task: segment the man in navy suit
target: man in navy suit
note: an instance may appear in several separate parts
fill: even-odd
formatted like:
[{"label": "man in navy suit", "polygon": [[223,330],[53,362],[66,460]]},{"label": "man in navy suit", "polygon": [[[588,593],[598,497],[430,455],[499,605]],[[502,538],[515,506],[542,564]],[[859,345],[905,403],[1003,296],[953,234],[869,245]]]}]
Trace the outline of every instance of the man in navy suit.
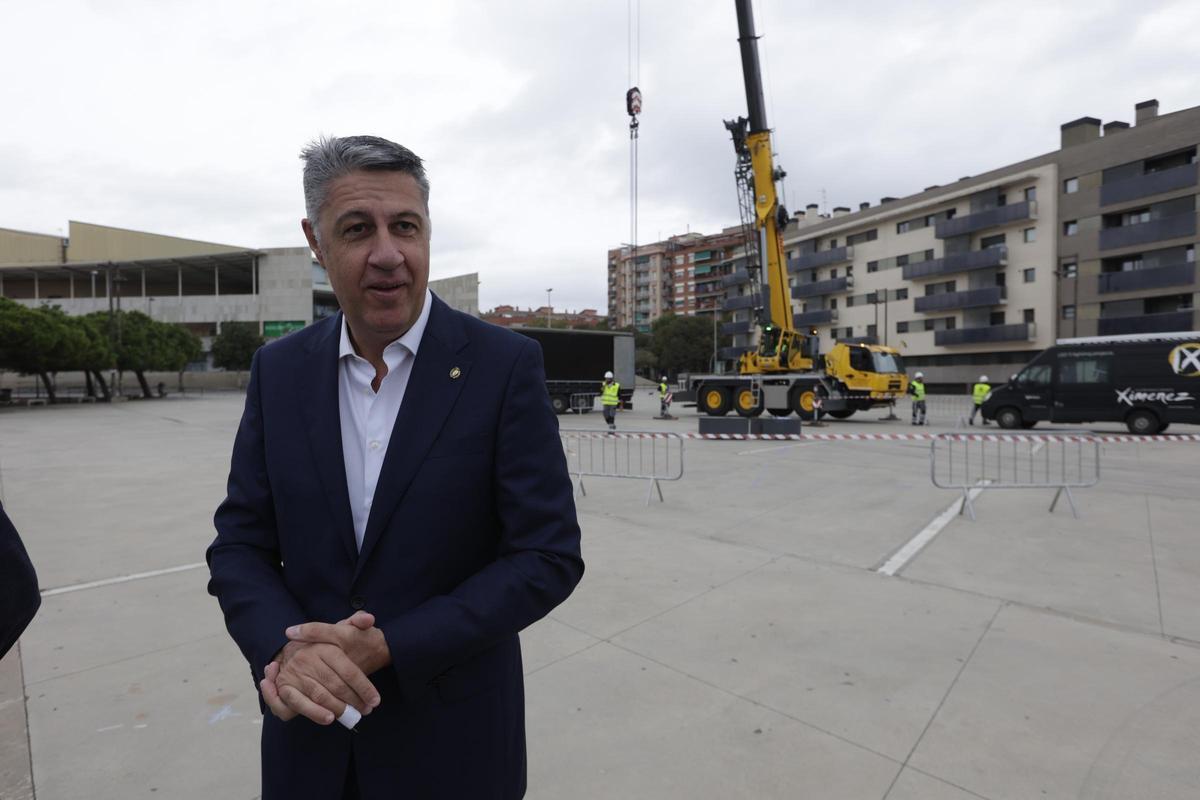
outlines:
[{"label": "man in navy suit", "polygon": [[[535,342],[454,311],[428,292],[429,240],[428,185],[421,160],[405,148],[375,136],[317,140],[304,151],[305,235],[334,288],[342,313],[263,347],[254,358],[243,417],[235,440],[227,496],[215,514],[217,537],[209,549],[210,592],[218,598],[228,629],[249,663],[266,709],[262,737],[263,798],[520,798],[526,786],[523,679],[518,633],[568,597],[583,573],[573,494],[544,382],[540,349]],[[357,714],[364,715],[353,731],[335,723]]]}]

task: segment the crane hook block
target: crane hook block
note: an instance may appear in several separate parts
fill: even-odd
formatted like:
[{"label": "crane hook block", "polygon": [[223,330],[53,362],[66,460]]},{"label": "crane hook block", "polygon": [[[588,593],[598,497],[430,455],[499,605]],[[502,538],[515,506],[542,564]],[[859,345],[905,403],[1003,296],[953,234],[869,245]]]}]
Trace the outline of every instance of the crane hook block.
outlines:
[{"label": "crane hook block", "polygon": [[627,112],[629,116],[635,118],[641,113],[642,107],[642,95],[639,88],[635,86],[629,89],[626,94],[626,102]]}]

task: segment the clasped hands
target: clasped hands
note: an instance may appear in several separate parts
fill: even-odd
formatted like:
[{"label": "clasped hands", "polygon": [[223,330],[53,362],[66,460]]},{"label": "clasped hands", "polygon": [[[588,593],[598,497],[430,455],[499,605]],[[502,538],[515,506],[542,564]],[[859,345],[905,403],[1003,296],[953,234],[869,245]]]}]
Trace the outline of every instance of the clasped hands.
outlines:
[{"label": "clasped hands", "polygon": [[379,693],[367,676],[392,662],[383,632],[375,626],[375,615],[360,611],[335,625],[313,622],[291,627],[286,631],[289,641],[267,666],[260,688],[265,703],[280,720],[287,721],[301,715],[321,725],[329,725],[343,713],[349,704],[365,716],[381,703]]}]

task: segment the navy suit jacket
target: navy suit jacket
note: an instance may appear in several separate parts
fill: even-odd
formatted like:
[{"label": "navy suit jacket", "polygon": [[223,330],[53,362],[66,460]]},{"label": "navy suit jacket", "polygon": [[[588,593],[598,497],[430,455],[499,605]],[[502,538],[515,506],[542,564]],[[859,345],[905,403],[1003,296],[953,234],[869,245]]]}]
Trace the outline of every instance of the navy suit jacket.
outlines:
[{"label": "navy suit jacket", "polygon": [[256,687],[265,667],[286,642],[285,628],[306,621],[338,622],[360,608],[374,613],[390,649],[392,664],[370,676],[381,694],[381,705],[351,732],[336,724],[324,728],[301,717],[285,723],[266,713],[262,736],[263,798],[339,798],[348,770],[353,769],[363,798],[520,798],[525,792],[524,696],[518,632],[546,614],[569,595],[584,573],[573,494],[545,385],[540,348],[535,341],[456,312],[435,297],[374,495],[361,552],[357,551],[345,475],[338,407],[340,314],[265,346],[256,353],[234,448],[226,498],[215,514],[217,535],[207,554],[211,575],[209,591],[218,598],[230,633],[249,662]]},{"label": "navy suit jacket", "polygon": [[40,605],[41,600],[36,573],[20,538],[2,506],[0,506],[0,659],[4,656],[15,643],[33,618]]}]

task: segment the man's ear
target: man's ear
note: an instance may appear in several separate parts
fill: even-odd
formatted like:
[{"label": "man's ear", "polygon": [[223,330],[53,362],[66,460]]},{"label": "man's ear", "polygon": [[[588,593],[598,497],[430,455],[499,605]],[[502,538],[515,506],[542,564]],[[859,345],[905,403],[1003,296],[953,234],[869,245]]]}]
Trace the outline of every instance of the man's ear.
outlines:
[{"label": "man's ear", "polygon": [[320,245],[317,238],[315,230],[309,220],[306,218],[301,220],[301,226],[310,247],[319,263],[324,267],[324,260]]}]

